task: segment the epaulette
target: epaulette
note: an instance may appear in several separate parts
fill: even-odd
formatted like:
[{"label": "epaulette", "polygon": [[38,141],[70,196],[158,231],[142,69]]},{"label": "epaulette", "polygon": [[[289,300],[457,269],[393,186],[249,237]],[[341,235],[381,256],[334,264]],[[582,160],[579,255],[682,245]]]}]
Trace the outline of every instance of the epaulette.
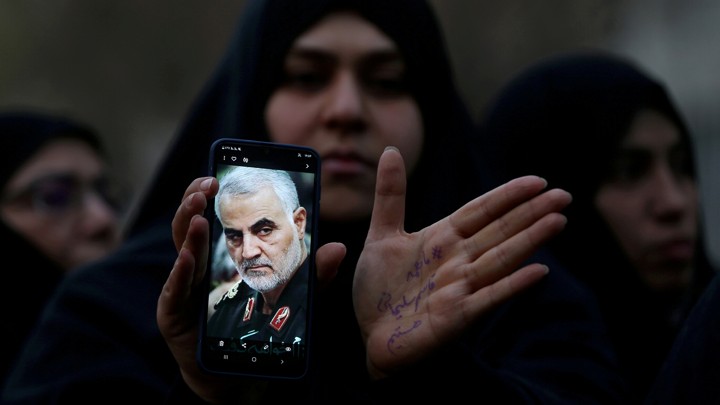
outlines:
[{"label": "epaulette", "polygon": [[230,287],[217,301],[214,305],[216,307],[223,301],[226,299],[230,300],[236,296],[240,287],[242,280],[240,280]]}]

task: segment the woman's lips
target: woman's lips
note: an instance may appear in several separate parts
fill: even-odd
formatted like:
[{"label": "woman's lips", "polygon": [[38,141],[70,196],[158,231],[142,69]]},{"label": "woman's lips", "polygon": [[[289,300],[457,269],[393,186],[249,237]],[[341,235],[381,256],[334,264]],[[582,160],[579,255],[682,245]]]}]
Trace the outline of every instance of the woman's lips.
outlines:
[{"label": "woman's lips", "polygon": [[330,154],[322,159],[322,164],[323,172],[332,175],[357,175],[366,172],[374,166],[369,162],[358,155],[350,154]]},{"label": "woman's lips", "polygon": [[693,257],[695,248],[693,243],[688,240],[677,240],[665,243],[664,243],[659,247],[660,255],[667,260],[676,261],[690,261]]}]

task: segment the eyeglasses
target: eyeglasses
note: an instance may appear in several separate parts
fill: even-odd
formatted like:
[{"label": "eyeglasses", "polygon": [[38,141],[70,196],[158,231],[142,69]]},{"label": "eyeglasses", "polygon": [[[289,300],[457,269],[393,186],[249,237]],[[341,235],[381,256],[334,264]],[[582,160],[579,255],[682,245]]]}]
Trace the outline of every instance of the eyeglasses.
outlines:
[{"label": "eyeglasses", "polygon": [[116,183],[110,182],[106,177],[101,177],[91,182],[84,181],[73,174],[64,173],[51,175],[37,179],[23,189],[2,198],[2,204],[23,204],[30,207],[39,212],[44,212],[56,214],[62,214],[78,210],[83,206],[84,198],[90,191],[99,196],[114,209],[118,211],[123,210],[123,193]]}]

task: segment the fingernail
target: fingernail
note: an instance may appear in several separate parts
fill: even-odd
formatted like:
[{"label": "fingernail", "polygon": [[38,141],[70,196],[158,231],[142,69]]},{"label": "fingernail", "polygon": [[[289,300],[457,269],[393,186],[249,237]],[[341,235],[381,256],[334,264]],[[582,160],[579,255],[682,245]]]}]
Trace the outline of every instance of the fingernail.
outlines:
[{"label": "fingernail", "polygon": [[185,199],[185,205],[187,208],[191,208],[193,204],[192,202],[194,198],[195,193],[194,193],[190,195]]},{"label": "fingernail", "polygon": [[203,191],[207,191],[210,187],[212,183],[212,179],[210,178],[207,179],[202,181],[200,185],[200,189]]}]

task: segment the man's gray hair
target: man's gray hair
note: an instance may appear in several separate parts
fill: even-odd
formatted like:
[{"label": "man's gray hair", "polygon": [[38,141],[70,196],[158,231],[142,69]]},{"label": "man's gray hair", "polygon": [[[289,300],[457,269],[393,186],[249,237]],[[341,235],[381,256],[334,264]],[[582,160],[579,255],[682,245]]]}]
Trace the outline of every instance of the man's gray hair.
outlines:
[{"label": "man's gray hair", "polygon": [[291,222],[293,222],[293,212],[300,206],[297,188],[287,171],[241,166],[237,166],[229,171],[219,180],[219,189],[215,199],[215,209],[216,213],[220,213],[219,207],[220,201],[224,196],[240,196],[248,194],[254,194],[267,187],[271,187],[279,198],[283,208]]}]

